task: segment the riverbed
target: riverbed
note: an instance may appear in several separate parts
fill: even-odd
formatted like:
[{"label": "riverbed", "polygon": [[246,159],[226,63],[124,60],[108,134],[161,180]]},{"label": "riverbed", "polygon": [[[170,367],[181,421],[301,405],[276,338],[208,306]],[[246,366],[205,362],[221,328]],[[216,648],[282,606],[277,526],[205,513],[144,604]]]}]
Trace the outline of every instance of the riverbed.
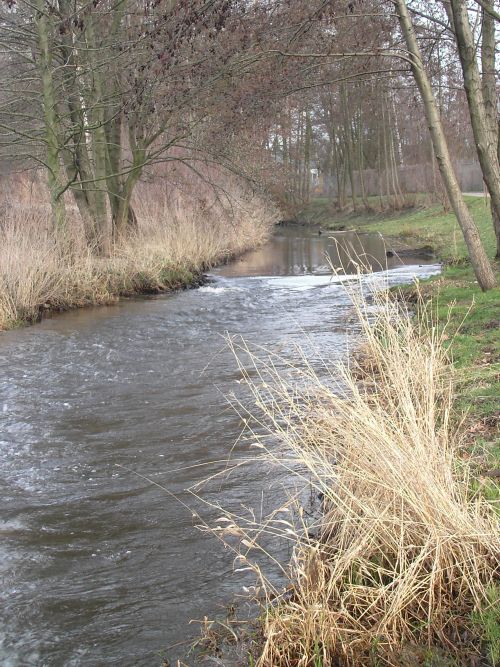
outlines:
[{"label": "riverbed", "polygon": [[[210,523],[218,513],[198,503],[186,489],[224,468],[228,457],[246,456],[241,420],[226,399],[238,384],[237,366],[224,337],[229,332],[290,359],[300,344],[314,364],[346,356],[352,308],[339,278],[332,279],[328,260],[353,274],[355,267],[346,260],[353,249],[376,271],[376,279],[395,285],[437,273],[439,265],[417,257],[386,258],[385,245],[378,235],[337,234],[335,241],[300,228],[283,228],[265,246],[212,273],[203,287],[170,295],[123,301],[114,306],[86,309],[53,316],[32,327],[0,334],[1,393],[0,470],[2,501],[0,512],[1,600],[0,661],[3,666],[154,667],[167,655],[172,660],[187,653],[188,643],[200,629],[188,621],[222,613],[242,586],[241,575],[233,574],[233,556],[217,540],[199,531],[197,511]],[[257,509],[279,497],[287,481],[250,463],[206,490],[208,500],[221,502],[225,507]]]}]

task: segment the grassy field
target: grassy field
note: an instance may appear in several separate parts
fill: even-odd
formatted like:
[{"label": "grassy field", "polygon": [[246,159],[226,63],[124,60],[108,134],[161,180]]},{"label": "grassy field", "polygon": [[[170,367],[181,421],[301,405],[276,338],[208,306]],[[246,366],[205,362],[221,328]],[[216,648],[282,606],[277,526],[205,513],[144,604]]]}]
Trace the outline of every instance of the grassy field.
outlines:
[{"label": "grassy field", "polygon": [[[466,257],[466,250],[460,229],[453,214],[444,212],[440,205],[413,208],[393,213],[365,212],[334,212],[327,199],[317,198],[298,217],[325,230],[352,229],[362,232],[378,231],[388,238],[388,247],[420,247],[429,245],[445,263],[443,274],[423,285],[424,294],[433,298],[439,327],[446,326],[452,355],[459,379],[457,405],[460,409],[457,419],[465,415],[470,444],[480,466],[491,476],[500,466],[499,423],[500,371],[500,287],[483,294],[478,286]],[[494,257],[495,241],[489,206],[484,198],[470,196],[466,200],[477,224],[490,257]],[[500,278],[500,262],[496,261],[495,268]],[[494,485],[495,481],[487,480],[485,485]]]}]

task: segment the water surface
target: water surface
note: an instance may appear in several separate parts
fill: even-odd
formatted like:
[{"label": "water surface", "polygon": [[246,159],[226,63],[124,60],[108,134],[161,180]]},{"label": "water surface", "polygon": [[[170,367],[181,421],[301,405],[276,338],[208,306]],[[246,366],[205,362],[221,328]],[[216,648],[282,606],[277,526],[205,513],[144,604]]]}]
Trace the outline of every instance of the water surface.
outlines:
[{"label": "water surface", "polygon": [[[234,575],[231,553],[195,527],[197,520],[179,501],[194,503],[185,489],[221,469],[243,426],[225,398],[238,380],[236,365],[223,337],[225,333],[238,334],[287,356],[300,343],[313,358],[333,360],[345,354],[350,305],[339,282],[331,281],[325,251],[335,266],[345,262],[349,246],[364,254],[375,271],[386,267],[385,248],[379,236],[337,235],[338,244],[300,229],[282,229],[268,245],[215,272],[209,285],[159,298],[124,301],[115,306],[81,310],[52,317],[33,327],[0,335],[0,447],[1,465],[0,554],[1,588],[0,659],[2,666],[159,666],[164,649],[171,659],[186,653],[182,644],[198,631],[189,621],[220,613],[241,587],[241,575]],[[210,493],[227,507],[255,507],[264,491],[267,504],[280,495],[286,481],[252,465],[237,471]],[[407,266],[391,257],[385,276],[391,284],[434,273],[439,267],[406,257]],[[244,442],[235,446],[231,456],[244,454]],[[203,509],[207,522],[215,518],[215,510]]]}]

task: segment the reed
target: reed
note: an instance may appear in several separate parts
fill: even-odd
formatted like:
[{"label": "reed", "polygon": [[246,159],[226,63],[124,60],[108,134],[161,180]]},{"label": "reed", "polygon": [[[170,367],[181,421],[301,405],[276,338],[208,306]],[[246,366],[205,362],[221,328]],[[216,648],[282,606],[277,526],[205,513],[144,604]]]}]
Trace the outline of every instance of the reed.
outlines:
[{"label": "reed", "polygon": [[204,270],[258,245],[266,240],[279,216],[274,206],[262,197],[251,193],[244,186],[232,180],[227,186],[227,197],[222,201],[206,192],[202,198],[175,188],[167,195],[163,186],[143,184],[138,189],[134,203],[138,219],[138,228],[117,242],[110,257],[99,257],[87,243],[76,209],[69,206],[68,222],[65,231],[56,233],[48,226],[49,208],[44,199],[45,190],[39,183],[29,184],[17,180],[9,193],[5,187],[5,203],[0,221],[0,330],[39,320],[44,311],[60,310],[87,305],[109,303],[124,295],[167,290],[189,284]]},{"label": "reed", "polygon": [[[434,328],[430,309],[417,320],[383,291],[361,297],[362,290],[349,288],[361,329],[355,345],[363,352],[320,378],[304,358],[290,366],[239,341],[231,341],[253,401],[238,403],[237,408],[248,423],[253,445],[269,465],[285,467],[290,477],[290,489],[302,486],[308,493],[295,493],[262,522],[228,513],[220,518],[214,532],[237,552],[237,567],[254,569],[258,580],[254,593],[262,605],[261,640],[255,664],[263,666],[392,665],[437,664],[475,664],[483,649],[484,629],[476,618],[494,616],[500,540],[495,509],[482,495],[473,492],[474,472],[461,448],[461,433],[451,426],[454,397],[454,372],[443,343],[447,333]],[[282,564],[283,585],[274,585],[266,575],[263,556],[273,559],[268,543],[277,539],[288,541],[294,550],[290,564]],[[311,491],[321,499],[321,509],[312,520],[303,498]]]}]

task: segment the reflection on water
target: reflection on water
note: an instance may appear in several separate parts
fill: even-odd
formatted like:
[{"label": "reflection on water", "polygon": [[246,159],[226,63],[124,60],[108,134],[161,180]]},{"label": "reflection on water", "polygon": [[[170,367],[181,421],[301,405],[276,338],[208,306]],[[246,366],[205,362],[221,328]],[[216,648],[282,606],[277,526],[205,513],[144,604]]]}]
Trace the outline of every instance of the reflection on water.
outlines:
[{"label": "reflection on water", "polygon": [[[356,273],[358,269],[377,271],[400,266],[402,262],[397,256],[387,257],[384,239],[378,234],[359,234],[355,232],[319,233],[292,227],[283,229],[265,246],[249,253],[220,271],[226,276],[262,276],[295,275],[331,273],[331,266],[348,274]],[[405,257],[405,264],[422,264],[422,259],[417,257]],[[423,264],[431,264],[433,260],[425,259]]]},{"label": "reflection on water", "polygon": [[[116,306],[71,312],[26,329],[1,335],[0,436],[2,503],[0,517],[2,590],[1,594],[0,657],[1,665],[96,666],[151,666],[161,664],[160,653],[167,646],[169,658],[185,654],[184,642],[198,631],[189,621],[220,612],[242,585],[241,574],[233,575],[232,557],[218,542],[195,529],[196,519],[172,494],[196,510],[202,509],[185,490],[225,466],[223,462],[243,427],[223,397],[236,387],[236,365],[222,337],[228,331],[287,355],[299,344],[306,347],[312,360],[331,360],[345,355],[349,304],[339,282],[326,277],[325,251],[333,242],[298,230],[284,230],[268,245],[215,273],[212,283],[200,289],[157,298],[122,302]],[[270,507],[290,481],[250,464],[206,491],[207,498],[240,511],[261,501],[261,492]],[[388,282],[402,282],[437,271],[437,266],[400,266],[391,258]],[[383,264],[385,251],[379,238],[363,237],[365,252]],[[231,456],[246,455],[244,442],[238,442]],[[204,519],[213,521],[219,513],[203,508]],[[340,235],[341,257],[348,236]]]}]

